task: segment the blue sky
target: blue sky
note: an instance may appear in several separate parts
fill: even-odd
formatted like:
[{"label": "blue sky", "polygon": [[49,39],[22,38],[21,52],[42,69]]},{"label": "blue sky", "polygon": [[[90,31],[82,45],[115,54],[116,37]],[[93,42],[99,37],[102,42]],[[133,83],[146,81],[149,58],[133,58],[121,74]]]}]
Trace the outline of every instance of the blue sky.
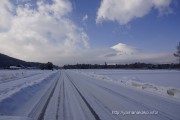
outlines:
[{"label": "blue sky", "polygon": [[[72,0],[73,5],[74,7],[73,16],[75,20],[79,25],[82,25],[90,37],[91,39],[90,43],[94,47],[106,47],[111,46],[120,42],[136,46],[139,48],[143,49],[148,51],[154,49],[152,50],[163,51],[172,51],[176,48],[174,46],[179,42],[180,34],[180,7],[179,3],[176,3],[176,4],[172,2],[170,6],[172,10],[172,13],[161,15],[159,15],[158,11],[153,9],[146,15],[141,18],[137,18],[129,22],[128,24],[124,25],[120,25],[115,21],[108,21],[104,22],[101,24],[96,24],[96,20],[95,22],[97,12],[99,7],[101,3],[101,0],[91,0],[91,2],[89,2],[82,0]],[[82,23],[82,17],[86,15],[87,14],[88,15],[88,19],[86,22],[86,26],[83,26]],[[129,29],[127,28],[129,25]]]},{"label": "blue sky", "polygon": [[145,1],[141,0],[93,0],[89,1],[81,0],[39,0],[38,2],[35,0],[8,0],[0,2],[0,15],[4,17],[0,19],[0,51],[5,54],[21,59],[29,61],[37,61],[44,62],[51,61],[56,64],[60,65],[82,63],[98,63],[103,64],[106,60],[109,64],[122,63],[140,62],[163,63],[177,62],[176,61],[172,54],[176,51],[176,46],[180,40],[180,2],[177,0],[149,0]]}]

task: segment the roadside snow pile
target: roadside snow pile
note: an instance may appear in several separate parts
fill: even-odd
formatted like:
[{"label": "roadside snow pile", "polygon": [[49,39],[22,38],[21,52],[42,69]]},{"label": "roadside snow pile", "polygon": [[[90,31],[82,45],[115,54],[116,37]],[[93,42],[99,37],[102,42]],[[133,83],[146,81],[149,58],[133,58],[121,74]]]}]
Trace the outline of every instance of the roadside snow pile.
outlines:
[{"label": "roadside snow pile", "polygon": [[151,92],[156,93],[167,96],[172,96],[176,98],[180,98],[180,89],[176,88],[172,88],[160,86],[154,85],[156,84],[146,83],[142,83],[134,81],[129,80],[128,83],[129,81],[129,86],[130,86],[144,90]]},{"label": "roadside snow pile", "polygon": [[178,89],[171,88],[167,90],[167,94],[173,96],[180,98],[180,90]]},{"label": "roadside snow pile", "polygon": [[135,88],[146,91],[153,93],[159,94],[164,96],[168,96],[180,99],[180,89],[176,88],[168,87],[161,86],[150,83],[146,83],[138,82],[134,76],[134,78],[130,77],[124,77],[120,79],[113,79],[107,76],[103,75],[98,75],[93,72],[85,72],[87,73],[80,71],[75,71],[77,72],[84,75],[100,80],[103,80],[109,82],[126,86],[133,88]]},{"label": "roadside snow pile", "polygon": [[[42,109],[54,87],[56,82],[59,78],[59,74],[60,75],[58,71],[50,71],[42,74],[38,75],[37,79],[35,79],[32,77],[30,78],[32,83],[26,84],[23,83],[23,85],[13,90],[13,89],[9,91],[5,94],[1,94],[0,97],[0,120],[3,118],[3,115],[11,116],[15,115],[22,116],[28,116],[33,118],[37,116],[35,115],[39,115],[42,110]],[[4,86],[1,84],[0,83],[0,88],[1,90],[1,85]],[[18,80],[17,81],[13,81],[16,82],[20,80]],[[14,120],[13,118],[12,116],[12,120]],[[24,119],[20,119],[20,120],[24,120]],[[13,88],[12,84],[11,87]],[[27,80],[26,78],[25,82]],[[10,82],[11,84],[12,82],[12,81]],[[25,120],[29,120],[27,119],[25,119]]]},{"label": "roadside snow pile", "polygon": [[41,82],[47,78],[54,73],[56,72],[52,72],[44,71],[44,73],[34,76],[20,79],[18,80],[13,80],[9,82],[4,82],[0,84],[0,101],[1,101],[7,98],[20,91],[20,90],[29,86],[32,86]]}]

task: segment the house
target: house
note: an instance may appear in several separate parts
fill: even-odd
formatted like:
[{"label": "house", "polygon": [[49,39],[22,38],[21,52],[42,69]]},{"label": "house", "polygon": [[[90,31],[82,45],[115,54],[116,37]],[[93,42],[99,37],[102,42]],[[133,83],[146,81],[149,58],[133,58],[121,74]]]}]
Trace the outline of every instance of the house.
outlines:
[{"label": "house", "polygon": [[14,70],[21,69],[21,67],[14,66],[10,66],[9,68]]}]

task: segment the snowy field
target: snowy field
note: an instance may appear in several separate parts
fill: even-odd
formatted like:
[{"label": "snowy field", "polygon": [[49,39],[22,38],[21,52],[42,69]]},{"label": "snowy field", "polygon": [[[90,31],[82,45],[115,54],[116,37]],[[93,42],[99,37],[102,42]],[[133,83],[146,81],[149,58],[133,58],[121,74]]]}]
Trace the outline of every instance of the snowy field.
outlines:
[{"label": "snowy field", "polygon": [[96,69],[94,70],[76,70],[74,71],[79,72],[88,76],[98,78],[98,79],[107,81],[112,82],[116,84],[119,84],[131,87],[136,88],[154,93],[155,93],[171,97],[179,98],[180,100],[180,71],[178,70],[118,70],[108,69],[100,70]]},{"label": "snowy field", "polygon": [[14,82],[14,80],[27,77],[39,74],[40,74],[44,71],[38,70],[0,70],[0,83],[8,82],[9,81],[13,80]]},{"label": "snowy field", "polygon": [[84,70],[83,72],[89,73],[93,73],[95,74],[107,76],[113,79],[114,80],[131,80],[144,83],[150,83],[155,84],[160,86],[171,87],[180,88],[180,71],[176,70]]},{"label": "snowy field", "polygon": [[179,85],[180,71],[156,70],[66,70],[52,71],[30,70],[9,70],[11,71],[1,70],[0,73],[0,120],[180,120],[179,112],[180,110]]}]

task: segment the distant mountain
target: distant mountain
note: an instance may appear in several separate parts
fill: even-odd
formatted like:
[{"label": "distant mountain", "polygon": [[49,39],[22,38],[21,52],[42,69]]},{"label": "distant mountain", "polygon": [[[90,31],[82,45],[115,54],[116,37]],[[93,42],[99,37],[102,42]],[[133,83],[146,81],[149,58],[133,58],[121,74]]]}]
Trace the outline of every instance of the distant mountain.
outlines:
[{"label": "distant mountain", "polygon": [[0,68],[9,68],[9,66],[15,66],[22,65],[26,67],[38,67],[44,63],[32,62],[28,62],[14,58],[0,53]]}]

